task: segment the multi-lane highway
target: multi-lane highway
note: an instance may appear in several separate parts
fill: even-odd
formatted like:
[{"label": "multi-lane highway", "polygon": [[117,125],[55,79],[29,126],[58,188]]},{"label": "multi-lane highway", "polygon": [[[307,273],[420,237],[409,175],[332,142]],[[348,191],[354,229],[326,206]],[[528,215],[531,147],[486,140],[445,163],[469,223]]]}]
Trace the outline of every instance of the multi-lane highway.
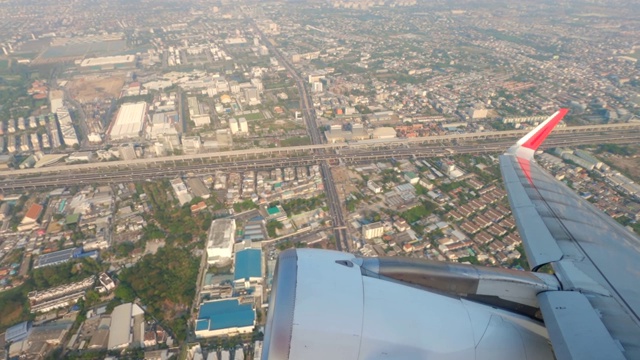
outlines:
[{"label": "multi-lane highway", "polygon": [[[323,139],[317,125],[315,109],[311,98],[300,75],[296,72],[291,63],[271,43],[261,31],[255,23],[253,23],[254,30],[259,33],[262,40],[270,50],[287,70],[296,83],[300,97],[300,103],[303,116],[312,145],[323,144]],[[321,173],[334,229],[335,242],[337,250],[349,250],[349,243],[346,232],[345,220],[343,214],[342,203],[339,198],[331,170],[326,160],[321,163]],[[323,149],[316,149],[316,154],[321,155],[326,151]]]},{"label": "multi-lane highway", "polygon": [[[358,152],[365,152],[383,149],[413,147],[421,145],[426,146],[472,142],[477,141],[501,141],[507,139],[516,139],[524,135],[524,131],[502,131],[493,132],[454,134],[413,138],[374,139],[355,142],[322,144],[273,148],[255,148],[239,150],[211,152],[173,156],[169,156],[116,161],[96,162],[82,164],[56,165],[16,170],[0,170],[0,178],[4,178],[27,175],[86,171],[101,172],[112,171],[124,168],[143,167],[170,167],[187,162],[193,163],[230,162],[241,160],[269,158],[288,158],[311,154],[339,152],[339,153]],[[640,137],[640,123],[631,123],[627,124],[616,124],[579,126],[556,129],[551,136],[555,138],[561,138],[571,139],[585,136],[606,139],[628,138],[636,140]]]},{"label": "multi-lane highway", "polygon": [[[464,154],[498,153],[503,151],[514,142],[511,138],[488,143],[449,145],[434,145],[422,147],[410,147],[364,151],[343,151],[339,153],[310,154],[296,157],[271,159],[267,158],[220,162],[185,161],[161,166],[142,166],[122,167],[111,169],[107,172],[95,171],[89,168],[72,171],[65,171],[24,176],[10,176],[0,179],[0,188],[3,192],[44,187],[55,187],[86,184],[119,183],[133,181],[141,181],[168,178],[179,176],[196,176],[215,173],[216,171],[235,172],[254,170],[263,170],[294,166],[306,166],[340,161],[344,163],[351,164],[381,161],[394,157],[398,159],[416,156],[422,158],[448,156],[453,153]],[[570,146],[605,143],[637,143],[637,137],[620,138],[617,134],[607,136],[588,134],[578,134],[570,138],[551,136],[542,147]]]}]

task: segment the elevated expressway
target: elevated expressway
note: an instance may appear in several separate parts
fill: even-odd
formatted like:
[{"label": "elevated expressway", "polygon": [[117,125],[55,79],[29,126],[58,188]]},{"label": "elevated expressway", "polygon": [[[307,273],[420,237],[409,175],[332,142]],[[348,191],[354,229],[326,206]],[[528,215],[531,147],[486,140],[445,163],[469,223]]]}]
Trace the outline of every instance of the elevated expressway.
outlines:
[{"label": "elevated expressway", "polygon": [[[218,171],[231,172],[235,171],[266,170],[279,167],[306,166],[331,162],[353,164],[387,160],[391,158],[434,157],[463,154],[499,153],[512,144],[515,138],[521,136],[521,131],[506,137],[471,138],[458,135],[451,135],[429,138],[430,142],[423,145],[413,139],[402,139],[402,141],[366,141],[348,144],[322,144],[287,148],[259,149],[157,158],[55,166],[43,168],[4,171],[0,172],[0,190],[4,192],[19,190],[86,184],[119,183],[129,181],[140,181],[183,176],[195,176],[214,173]],[[637,143],[640,138],[640,126],[633,131],[629,129],[619,130],[588,132],[583,131],[575,132],[562,131],[551,135],[544,146],[549,147],[607,143],[630,144]],[[333,149],[322,153],[317,153],[312,150],[320,148]]]},{"label": "elevated expressway", "polygon": [[[284,164],[296,158],[312,155],[318,159],[334,159],[355,157],[368,158],[367,154],[380,152],[381,150],[410,149],[416,156],[430,153],[435,148],[445,149],[454,145],[481,143],[490,146],[499,143],[510,144],[512,140],[521,137],[526,131],[509,131],[457,134],[404,139],[364,140],[359,142],[324,144],[274,148],[254,148],[250,149],[152,158],[65,165],[57,165],[46,167],[15,170],[0,171],[0,183],[15,177],[34,176],[47,174],[84,173],[93,172],[97,173],[116,172],[122,170],[133,170],[159,168],[165,169],[186,164],[200,165],[215,164],[231,164],[248,161],[256,164],[256,169],[262,164],[284,160]],[[561,147],[564,139],[574,145],[585,144],[595,144],[608,142],[631,143],[640,141],[640,123],[618,124],[568,127],[557,129],[550,135],[549,142]],[[321,154],[316,151],[321,149],[326,151]],[[318,164],[319,160],[312,163]]]}]

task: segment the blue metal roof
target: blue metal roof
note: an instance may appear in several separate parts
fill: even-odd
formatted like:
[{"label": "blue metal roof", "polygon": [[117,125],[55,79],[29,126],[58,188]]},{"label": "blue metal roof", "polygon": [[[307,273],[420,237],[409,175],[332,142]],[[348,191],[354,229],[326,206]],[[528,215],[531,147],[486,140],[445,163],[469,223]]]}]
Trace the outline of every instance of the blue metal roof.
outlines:
[{"label": "blue metal roof", "polygon": [[13,342],[22,340],[27,338],[31,330],[31,322],[25,322],[20,323],[8,328],[5,334],[5,342]]},{"label": "blue metal roof", "polygon": [[253,277],[261,277],[261,249],[246,249],[240,251],[236,253],[235,258],[235,263],[234,280],[245,279]]},{"label": "blue metal roof", "polygon": [[200,307],[198,318],[196,325],[196,331],[209,330],[216,330],[235,327],[240,327],[251,326],[254,324],[255,314],[251,304],[239,304],[238,299],[229,299],[227,300],[217,300],[203,303]]}]

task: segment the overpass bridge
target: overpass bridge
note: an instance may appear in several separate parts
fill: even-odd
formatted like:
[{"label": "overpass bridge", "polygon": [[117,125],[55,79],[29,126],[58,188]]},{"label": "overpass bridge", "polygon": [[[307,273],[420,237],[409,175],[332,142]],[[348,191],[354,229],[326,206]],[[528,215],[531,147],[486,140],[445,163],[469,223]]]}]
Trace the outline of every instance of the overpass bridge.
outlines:
[{"label": "overpass bridge", "polygon": [[[250,149],[140,159],[64,165],[57,165],[40,168],[0,171],[0,179],[21,176],[33,176],[45,174],[74,172],[75,173],[102,172],[141,168],[162,168],[167,169],[179,166],[185,163],[204,165],[214,163],[221,163],[230,164],[253,159],[256,164],[275,159],[293,159],[311,154],[315,154],[318,158],[328,156],[344,154],[361,154],[375,149],[412,148],[416,152],[420,153],[422,147],[444,146],[493,140],[517,139],[525,134],[527,130],[515,130],[513,131],[499,131],[476,133],[454,134],[413,138],[376,139],[345,143],[319,144],[311,145],[275,148],[254,148]],[[589,136],[590,143],[595,143],[592,136],[599,136],[601,140],[610,139],[633,138],[638,140],[640,136],[640,123],[626,123],[624,124],[614,124],[568,127],[554,130],[549,139],[570,139]],[[321,148],[322,152],[315,152]]]},{"label": "overpass bridge", "polygon": [[[240,172],[252,170],[268,170],[285,167],[318,165],[341,162],[348,164],[355,164],[388,160],[393,157],[398,159],[416,157],[424,158],[449,156],[456,154],[466,154],[501,153],[513,143],[512,139],[502,139],[488,143],[420,146],[362,150],[319,154],[305,154],[293,157],[285,157],[250,159],[237,159],[230,161],[214,162],[186,161],[156,166],[142,166],[115,168],[104,171],[94,171],[89,169],[38,174],[30,174],[19,176],[10,176],[0,179],[0,190],[7,191],[34,189],[41,187],[56,187],[87,184],[106,184],[152,180],[182,176],[197,176],[214,173],[218,171],[233,172]],[[570,137],[559,136],[548,138],[541,148],[607,143],[633,144],[638,142],[638,135],[622,137],[618,134],[605,136],[598,134],[584,133]]]}]

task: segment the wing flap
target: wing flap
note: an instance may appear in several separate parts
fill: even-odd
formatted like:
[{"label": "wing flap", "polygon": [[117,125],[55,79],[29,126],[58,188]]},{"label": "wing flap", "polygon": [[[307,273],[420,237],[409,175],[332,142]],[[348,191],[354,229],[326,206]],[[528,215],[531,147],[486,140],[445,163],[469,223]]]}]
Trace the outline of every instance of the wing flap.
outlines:
[{"label": "wing flap", "polygon": [[518,229],[523,241],[528,261],[532,269],[554,261],[560,260],[563,254],[561,250],[558,246],[555,239],[550,232],[539,215],[534,204],[529,197],[517,173],[513,162],[514,160],[512,156],[502,155],[500,159],[501,169],[511,208],[514,214]]},{"label": "wing flap", "polygon": [[592,360],[605,359],[612,360],[625,359],[620,347],[616,343],[585,296],[579,292],[565,291],[551,291],[539,294],[538,299],[550,337],[556,357],[561,360],[572,359]]},{"label": "wing flap", "polygon": [[[537,165],[533,157],[537,148],[566,111],[559,111],[527,135],[500,157],[500,165],[509,199],[530,265],[534,270],[545,264],[551,264],[564,290],[553,296],[541,310],[546,323],[551,324],[560,340],[553,340],[554,349],[558,346],[559,358],[588,358],[576,354],[600,354],[598,341],[590,341],[588,335],[583,342],[570,336],[570,332],[580,332],[580,326],[586,326],[572,318],[596,318],[608,337],[621,347],[615,353],[630,359],[640,358],[640,287],[637,282],[640,277],[640,239],[586,201]],[[566,303],[564,296],[568,298],[579,296],[584,305],[574,307],[569,311],[558,312],[554,305]],[[595,358],[616,358],[608,355]],[[580,353],[573,346],[581,347]]]}]

